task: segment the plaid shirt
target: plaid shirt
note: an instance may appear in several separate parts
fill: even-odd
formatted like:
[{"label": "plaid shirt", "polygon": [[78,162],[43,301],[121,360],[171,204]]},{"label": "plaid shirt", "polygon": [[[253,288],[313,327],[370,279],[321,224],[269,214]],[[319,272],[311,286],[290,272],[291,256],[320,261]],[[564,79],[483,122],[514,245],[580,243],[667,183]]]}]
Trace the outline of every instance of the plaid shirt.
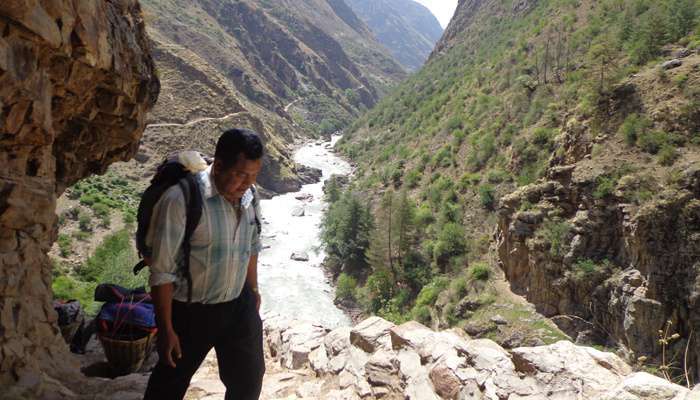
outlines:
[{"label": "plaid shirt", "polygon": [[[219,194],[211,178],[211,167],[197,174],[203,201],[203,209],[199,224],[193,233],[191,243],[190,270],[192,277],[192,302],[212,304],[229,301],[238,297],[244,286],[249,258],[261,250],[261,243],[254,215],[261,219],[258,200],[255,209],[252,204],[253,192],[249,189],[241,200],[241,220],[238,224],[236,210],[224,197]],[[179,186],[175,185],[166,191],[155,206],[146,242],[153,250],[150,280],[149,285],[155,286],[171,283],[175,284],[174,299],[185,302],[187,298],[187,281],[179,267],[183,257],[181,246],[183,240],[186,215],[184,196]]]}]

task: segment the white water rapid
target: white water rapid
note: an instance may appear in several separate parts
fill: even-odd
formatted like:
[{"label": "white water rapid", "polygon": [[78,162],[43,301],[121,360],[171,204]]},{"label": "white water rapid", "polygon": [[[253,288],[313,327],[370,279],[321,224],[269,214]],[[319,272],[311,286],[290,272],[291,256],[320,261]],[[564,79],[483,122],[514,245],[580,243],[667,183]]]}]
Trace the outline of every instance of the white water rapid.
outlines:
[{"label": "white water rapid", "polygon": [[[349,318],[333,304],[334,290],[326,278],[320,265],[326,255],[320,249],[320,225],[323,211],[326,205],[323,199],[322,183],[333,174],[348,174],[352,171],[349,164],[335,155],[329,148],[341,137],[335,135],[331,142],[311,143],[302,147],[295,153],[294,158],[297,163],[320,169],[324,172],[320,182],[306,185],[298,192],[284,194],[261,202],[263,218],[263,244],[265,248],[260,255],[258,268],[259,284],[262,296],[262,312],[266,314],[278,314],[284,317],[320,323],[329,328],[351,324]],[[293,253],[307,253],[309,261],[295,261],[290,258]],[[293,211],[298,207],[303,207],[304,216],[292,216]],[[312,195],[308,200],[299,200],[294,198],[306,194]]]}]

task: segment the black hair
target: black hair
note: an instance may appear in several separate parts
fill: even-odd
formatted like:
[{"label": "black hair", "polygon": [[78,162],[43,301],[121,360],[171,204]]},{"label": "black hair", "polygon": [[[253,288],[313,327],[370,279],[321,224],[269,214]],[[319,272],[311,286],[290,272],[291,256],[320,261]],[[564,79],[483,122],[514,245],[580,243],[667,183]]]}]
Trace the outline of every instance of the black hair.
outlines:
[{"label": "black hair", "polygon": [[224,168],[229,168],[236,164],[241,154],[248,160],[255,160],[260,159],[263,155],[263,144],[258,134],[251,130],[240,128],[234,128],[224,132],[218,140],[215,152],[215,160],[219,160]]}]

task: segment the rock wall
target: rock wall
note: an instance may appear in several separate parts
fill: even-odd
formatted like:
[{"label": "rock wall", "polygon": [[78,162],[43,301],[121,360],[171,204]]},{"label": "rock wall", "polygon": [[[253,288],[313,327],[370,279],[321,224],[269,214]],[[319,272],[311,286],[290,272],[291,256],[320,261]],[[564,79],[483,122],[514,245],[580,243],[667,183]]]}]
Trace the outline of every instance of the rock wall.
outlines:
[{"label": "rock wall", "polygon": [[0,330],[0,398],[60,398],[71,394],[54,379],[60,376],[68,380],[77,377],[77,368],[57,330],[55,313],[51,306],[51,266],[46,254],[56,235],[55,199],[69,185],[88,174],[103,172],[111,162],[129,159],[135,152],[145,124],[145,114],[155,104],[159,88],[138,2],[133,0],[3,0],[0,4],[0,166]]},{"label": "rock wall", "polygon": [[[671,333],[678,333],[682,338],[672,343],[667,350],[676,360],[676,368],[682,364],[686,342],[692,332],[700,332],[700,314],[698,310],[700,291],[700,170],[696,164],[682,171],[676,187],[668,187],[653,200],[640,205],[633,204],[625,194],[636,182],[632,179],[621,179],[613,194],[604,198],[595,197],[596,178],[578,177],[576,165],[550,168],[547,181],[522,188],[501,200],[496,238],[499,261],[513,290],[525,296],[545,316],[553,318],[564,331],[583,342],[596,342],[617,345],[630,350],[630,360],[644,355],[655,359],[654,364],[661,363],[658,331],[666,328],[667,321],[671,322]],[[691,375],[698,376],[700,349],[693,338],[688,359]]]}]

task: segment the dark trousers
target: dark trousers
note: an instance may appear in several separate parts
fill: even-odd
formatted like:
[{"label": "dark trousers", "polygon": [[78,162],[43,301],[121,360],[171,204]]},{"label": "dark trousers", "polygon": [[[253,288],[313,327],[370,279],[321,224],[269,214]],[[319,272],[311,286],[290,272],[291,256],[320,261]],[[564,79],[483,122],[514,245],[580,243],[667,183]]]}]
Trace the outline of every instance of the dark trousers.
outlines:
[{"label": "dark trousers", "polygon": [[262,337],[262,323],[256,308],[256,299],[251,290],[246,287],[238,298],[230,302],[216,304],[184,303],[173,300],[172,321],[181,345],[182,358],[176,361],[175,369],[160,362],[154,369],[149,380],[144,400],[176,400],[184,397],[192,377],[212,347],[216,350],[220,378],[226,387],[225,400],[258,400],[261,391],[263,374],[265,370]]}]

